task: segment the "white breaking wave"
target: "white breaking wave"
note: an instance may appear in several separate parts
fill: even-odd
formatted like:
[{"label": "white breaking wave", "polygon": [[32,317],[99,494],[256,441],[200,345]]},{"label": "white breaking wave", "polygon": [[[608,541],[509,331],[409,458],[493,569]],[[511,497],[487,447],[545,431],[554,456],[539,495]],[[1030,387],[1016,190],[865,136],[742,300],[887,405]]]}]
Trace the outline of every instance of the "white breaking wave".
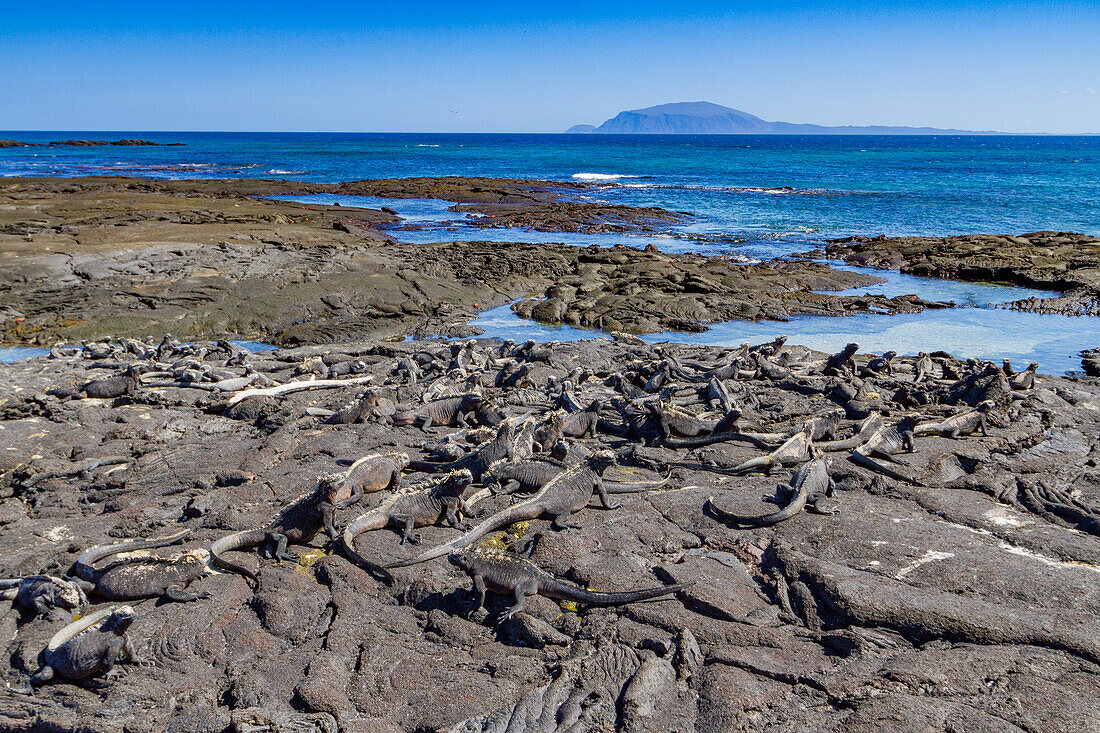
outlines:
[{"label": "white breaking wave", "polygon": [[274,169],[270,169],[266,173],[283,175],[284,174],[302,174],[310,172],[305,170],[296,170]]},{"label": "white breaking wave", "polygon": [[613,181],[628,178],[638,178],[641,176],[621,174],[608,174],[585,172],[572,174],[573,179],[579,181]]}]

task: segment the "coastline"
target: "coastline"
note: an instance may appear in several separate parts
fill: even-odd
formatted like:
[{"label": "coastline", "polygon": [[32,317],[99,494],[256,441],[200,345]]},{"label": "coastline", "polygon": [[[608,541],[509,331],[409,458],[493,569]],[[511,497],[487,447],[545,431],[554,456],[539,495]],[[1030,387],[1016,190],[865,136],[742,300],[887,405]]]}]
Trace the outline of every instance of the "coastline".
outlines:
[{"label": "coastline", "polygon": [[[144,337],[169,330],[193,338],[233,337],[281,344],[332,342],[349,338],[463,335],[463,325],[480,310],[536,294],[544,299],[536,315],[540,320],[638,333],[668,330],[699,331],[711,323],[738,318],[781,320],[795,314],[841,315],[866,312],[914,312],[931,305],[913,297],[835,296],[820,293],[874,283],[876,278],[803,260],[744,265],[726,259],[621,248],[582,250],[572,246],[465,242],[418,245],[397,243],[385,231],[399,219],[386,211],[272,201],[261,196],[320,191],[316,184],[260,181],[160,181],[144,179],[93,178],[85,179],[5,179],[0,186],[6,205],[0,213],[0,237],[9,278],[0,288],[5,304],[0,323],[0,341],[38,345],[111,336]],[[478,209],[486,219],[505,206],[502,220],[526,227],[534,215],[549,229],[563,216],[566,230],[641,227],[683,216],[672,212],[581,202],[560,202],[560,184],[505,181],[490,186],[482,179],[446,179],[441,190],[434,182],[368,182],[328,187],[338,191],[403,196],[440,195]],[[514,198],[529,200],[518,214]],[[571,218],[580,206],[581,223]]]}]

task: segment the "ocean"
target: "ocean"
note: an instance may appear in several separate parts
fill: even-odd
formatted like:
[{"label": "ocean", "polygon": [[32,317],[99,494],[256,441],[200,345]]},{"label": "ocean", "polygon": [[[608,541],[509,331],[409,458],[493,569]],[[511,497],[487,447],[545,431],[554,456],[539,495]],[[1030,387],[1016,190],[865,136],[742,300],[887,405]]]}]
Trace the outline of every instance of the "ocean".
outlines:
[{"label": "ocean", "polygon": [[[602,136],[582,135],[97,132],[8,132],[0,137],[28,141],[139,138],[182,146],[115,147],[37,147],[0,149],[0,176],[134,175],[161,178],[278,178],[323,182],[392,177],[453,175],[533,178],[600,183],[585,195],[608,202],[659,207],[695,214],[689,224],[650,236],[558,234],[512,230],[465,230],[445,201],[386,202],[424,228],[395,235],[413,242],[464,238],[564,242],[572,244],[655,244],[663,250],[719,254],[756,262],[812,249],[828,239],[852,235],[945,235],[971,233],[1021,233],[1042,230],[1100,233],[1100,136]],[[897,292],[898,287],[934,299],[952,299],[969,308],[910,317],[870,316],[854,319],[797,319],[785,324],[725,324],[701,335],[656,334],[653,338],[740,344],[740,339],[784,332],[824,349],[864,334],[880,350],[878,334],[905,328],[902,351],[939,347],[938,335],[952,325],[959,356],[1038,360],[1049,372],[1077,369],[1079,349],[1100,346],[1100,318],[1061,319],[989,309],[993,305],[1036,293],[1025,289],[894,277],[876,292]],[[500,335],[573,338],[569,330],[551,331],[507,317],[491,319]],[[339,201],[343,206],[379,205],[379,201],[347,197],[299,197],[304,200]]]}]

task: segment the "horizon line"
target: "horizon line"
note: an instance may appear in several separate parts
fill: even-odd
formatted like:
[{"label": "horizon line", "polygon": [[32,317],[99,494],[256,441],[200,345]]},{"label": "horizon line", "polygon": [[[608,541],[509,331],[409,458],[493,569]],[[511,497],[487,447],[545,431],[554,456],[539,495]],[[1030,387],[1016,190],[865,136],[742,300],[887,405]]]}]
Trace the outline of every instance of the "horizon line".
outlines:
[{"label": "horizon line", "polygon": [[[974,131],[914,132],[890,133],[802,132],[795,133],[773,132],[687,133],[609,133],[553,131],[418,131],[386,130],[364,131],[340,130],[267,130],[241,129],[120,129],[0,129],[0,134],[13,133],[51,134],[62,133],[95,133],[114,134],[129,133],[184,134],[207,133],[278,134],[321,134],[376,135],[392,134],[413,135],[421,134],[434,135],[568,135],[572,137],[684,137],[688,136],[705,137],[847,137],[954,137],[977,136],[985,137],[1008,136],[1047,136],[1060,137],[1097,136],[1100,132],[1042,132]],[[849,127],[911,127],[903,125],[852,125]],[[924,126],[912,126],[913,130],[928,129]]]}]

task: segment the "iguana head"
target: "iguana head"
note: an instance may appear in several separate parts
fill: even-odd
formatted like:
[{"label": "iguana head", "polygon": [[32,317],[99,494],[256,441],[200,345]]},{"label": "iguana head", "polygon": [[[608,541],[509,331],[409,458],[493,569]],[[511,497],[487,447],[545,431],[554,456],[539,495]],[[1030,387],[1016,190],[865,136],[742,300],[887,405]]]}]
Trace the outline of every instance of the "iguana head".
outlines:
[{"label": "iguana head", "polygon": [[859,347],[857,343],[852,342],[847,344],[844,348],[844,353],[850,356],[856,353]]},{"label": "iguana head", "polygon": [[131,606],[126,605],[118,607],[114,610],[104,623],[103,630],[109,630],[121,633],[126,631],[136,617],[136,610]]},{"label": "iguana head", "polygon": [[588,462],[592,469],[601,475],[608,468],[616,463],[616,457],[614,452],[608,449],[602,449],[590,455]]},{"label": "iguana head", "polygon": [[350,494],[350,490],[347,485],[346,480],[346,474],[342,473],[333,473],[322,476],[318,481],[315,491],[315,495],[319,498],[329,502],[334,503],[346,497],[344,494]]},{"label": "iguana head", "polygon": [[79,608],[84,605],[87,601],[82,590],[75,583],[59,578],[51,577],[52,584],[56,587],[55,605],[61,606],[67,609],[74,609]]},{"label": "iguana head", "polygon": [[447,559],[451,564],[464,571],[469,570],[471,563],[465,552],[457,551],[448,554]]}]

